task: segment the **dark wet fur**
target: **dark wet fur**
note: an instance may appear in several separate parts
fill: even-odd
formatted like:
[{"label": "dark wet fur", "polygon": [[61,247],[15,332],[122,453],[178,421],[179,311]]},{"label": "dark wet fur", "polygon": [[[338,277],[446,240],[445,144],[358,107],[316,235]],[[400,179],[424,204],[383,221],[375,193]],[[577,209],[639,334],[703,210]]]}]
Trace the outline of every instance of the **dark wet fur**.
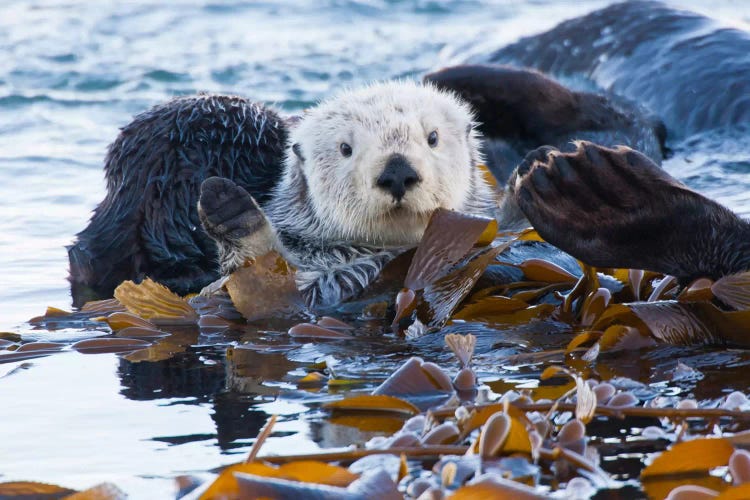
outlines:
[{"label": "dark wet fur", "polygon": [[623,144],[642,151],[657,161],[662,159],[665,135],[663,125],[637,108],[601,95],[572,91],[536,71],[499,65],[464,65],[448,68],[426,75],[425,79],[441,88],[452,90],[472,104],[480,124],[479,128],[485,138],[485,154],[496,175],[503,180],[509,177],[508,165],[512,168],[530,151],[542,145],[551,145],[561,149],[567,148],[570,141],[577,139],[589,139],[608,146]]},{"label": "dark wet fur", "polygon": [[[534,70],[497,65],[465,65],[444,69],[426,76],[425,80],[445,89],[454,91],[473,105],[484,137],[483,145],[486,162],[499,182],[505,182],[528,152],[545,145],[564,151],[575,150],[574,140],[586,140],[607,146],[626,145],[641,151],[658,163],[664,155],[665,128],[662,123],[637,106],[621,100],[616,97],[573,91]],[[524,215],[507,196],[502,203],[498,221],[505,229],[519,229],[528,225]]]},{"label": "dark wet fur", "polygon": [[608,91],[643,105],[662,119],[671,135],[678,137],[709,129],[750,123],[750,33],[726,27],[715,21],[698,14],[670,8],[657,1],[631,1],[614,5],[562,23],[550,31],[523,39],[486,57],[475,57],[472,62],[511,64],[536,68],[548,74],[562,77],[587,78]]},{"label": "dark wet fur", "polygon": [[69,249],[71,289],[76,306],[90,299],[111,296],[115,287],[124,280],[151,277],[181,294],[196,291],[219,276],[216,244],[204,233],[196,209],[201,182],[211,176],[227,177],[243,187],[261,204],[266,201],[280,177],[287,135],[283,121],[276,113],[259,105],[238,97],[201,95],[175,99],[141,114],[125,127],[110,148],[105,163],[107,195],[96,209],[88,227],[78,235],[78,239]]},{"label": "dark wet fur", "polygon": [[716,278],[750,269],[750,225],[726,208],[690,189],[670,176],[644,155],[628,148],[611,149],[583,142],[574,153],[562,153],[552,148],[541,148],[529,154],[516,172],[521,182],[515,188],[515,200],[543,239],[589,264],[598,267],[620,267],[652,270],[675,276],[684,284],[700,277]]}]

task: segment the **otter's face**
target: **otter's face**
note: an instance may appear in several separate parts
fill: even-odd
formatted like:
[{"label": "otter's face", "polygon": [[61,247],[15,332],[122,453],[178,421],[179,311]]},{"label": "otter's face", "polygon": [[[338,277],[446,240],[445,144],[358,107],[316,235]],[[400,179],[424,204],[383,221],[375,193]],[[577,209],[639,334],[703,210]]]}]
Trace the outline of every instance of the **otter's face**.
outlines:
[{"label": "otter's face", "polygon": [[374,85],[354,92],[344,93],[308,112],[292,133],[293,153],[289,155],[290,168],[300,168],[307,182],[309,195],[318,218],[327,223],[335,236],[347,241],[396,246],[416,244],[421,237],[431,214],[437,208],[462,210],[477,179],[476,168],[478,144],[470,108],[452,95],[417,83],[392,82]]}]

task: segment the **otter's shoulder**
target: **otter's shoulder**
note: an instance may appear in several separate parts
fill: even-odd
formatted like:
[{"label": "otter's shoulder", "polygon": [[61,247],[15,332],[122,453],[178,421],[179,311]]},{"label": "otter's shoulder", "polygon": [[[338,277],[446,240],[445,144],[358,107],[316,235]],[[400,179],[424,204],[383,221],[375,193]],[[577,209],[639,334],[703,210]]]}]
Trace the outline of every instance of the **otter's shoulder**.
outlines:
[{"label": "otter's shoulder", "polygon": [[107,189],[106,197],[97,207],[89,224],[69,249],[70,277],[75,303],[94,297],[108,297],[119,283],[125,280],[140,280],[147,276],[166,284],[179,293],[196,291],[216,277],[216,247],[201,228],[196,209],[201,182],[208,177],[218,176],[230,179],[249,191],[261,204],[269,198],[281,175],[285,147],[288,133],[283,119],[272,109],[236,96],[202,94],[175,98],[141,113],[125,126],[109,148],[104,167]]},{"label": "otter's shoulder", "polygon": [[[358,89],[343,91],[308,111],[290,133],[283,176],[270,200],[263,208],[283,253],[298,268],[297,283],[310,304],[334,304],[357,295],[398,252],[419,242],[434,210],[441,208],[488,216],[495,215],[497,207],[491,190],[477,165],[481,157],[473,112],[468,104],[451,92],[415,82],[382,82]],[[223,255],[247,255],[247,245],[218,237],[218,243],[229,248]],[[222,267],[228,270],[242,262],[233,260]],[[240,220],[234,210],[227,210],[235,219]]]}]

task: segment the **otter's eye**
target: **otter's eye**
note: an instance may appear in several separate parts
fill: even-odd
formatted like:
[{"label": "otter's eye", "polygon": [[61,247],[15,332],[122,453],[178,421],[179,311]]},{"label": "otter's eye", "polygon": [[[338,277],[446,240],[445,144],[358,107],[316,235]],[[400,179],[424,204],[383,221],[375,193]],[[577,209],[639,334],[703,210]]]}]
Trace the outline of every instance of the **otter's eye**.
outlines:
[{"label": "otter's eye", "polygon": [[352,149],[350,145],[346,143],[341,143],[340,146],[340,150],[341,154],[345,157],[350,157],[352,154]]},{"label": "otter's eye", "polygon": [[438,143],[438,135],[437,130],[433,131],[429,134],[427,139],[428,145],[432,148],[436,147]]}]

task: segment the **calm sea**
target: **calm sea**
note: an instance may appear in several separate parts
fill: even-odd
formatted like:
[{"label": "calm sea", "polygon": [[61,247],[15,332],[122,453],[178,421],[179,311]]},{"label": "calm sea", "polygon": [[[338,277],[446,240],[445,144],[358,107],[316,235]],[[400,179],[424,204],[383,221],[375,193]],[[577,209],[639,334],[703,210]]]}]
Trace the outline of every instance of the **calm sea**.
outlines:
[{"label": "calm sea", "polygon": [[[203,91],[238,94],[275,105],[287,112],[299,111],[341,87],[394,78],[418,78],[426,71],[460,60],[466,50],[487,51],[608,3],[603,1],[505,0],[338,0],[269,2],[184,0],[164,1],[2,0],[0,10],[0,330],[23,333],[27,339],[75,337],[76,333],[32,330],[24,321],[43,312],[47,306],[70,308],[65,247],[83,227],[104,193],[102,165],[107,146],[133,115],[173,96]],[[82,357],[70,352],[34,361],[32,369],[0,380],[0,421],[7,437],[0,438],[0,480],[35,479],[84,488],[104,479],[114,481],[140,497],[171,495],[171,477],[184,471],[203,471],[234,460],[231,446],[216,446],[215,407],[193,398],[132,398],[117,372],[120,361],[112,355]],[[747,145],[739,141],[709,147],[703,144],[668,161],[665,167],[699,190],[750,216],[750,165]],[[736,26],[748,28],[750,2],[714,0],[708,13]],[[290,419],[278,427],[297,439],[279,439],[270,451],[293,446],[297,452],[315,448],[303,420]],[[304,412],[307,407],[288,401],[259,402],[254,411],[284,415]],[[707,12],[707,2],[692,0],[672,3]]]}]

